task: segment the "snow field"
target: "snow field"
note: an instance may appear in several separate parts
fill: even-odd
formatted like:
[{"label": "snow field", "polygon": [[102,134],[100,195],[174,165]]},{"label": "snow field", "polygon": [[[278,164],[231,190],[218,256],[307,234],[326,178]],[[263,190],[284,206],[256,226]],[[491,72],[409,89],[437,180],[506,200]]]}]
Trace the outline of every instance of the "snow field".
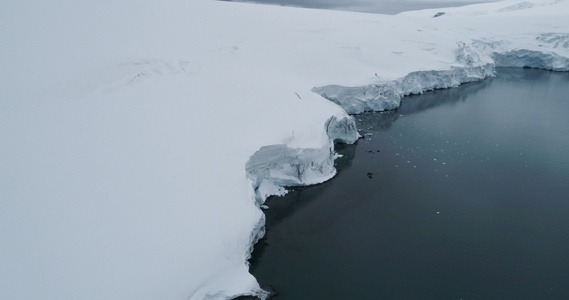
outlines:
[{"label": "snow field", "polygon": [[[161,3],[149,1],[60,1],[53,3],[29,0],[0,4],[0,242],[0,299],[227,299],[240,295],[264,295],[255,279],[249,274],[247,262],[253,242],[263,233],[264,214],[258,207],[267,195],[283,193],[282,184],[314,184],[333,177],[333,139],[353,142],[358,136],[348,112],[396,108],[402,96],[436,88],[445,88],[491,76],[495,66],[527,66],[568,71],[569,1],[509,1],[442,10],[411,12],[393,16],[288,8],[202,0]],[[345,110],[312,91],[341,104]],[[438,11],[446,14],[433,18]]]}]

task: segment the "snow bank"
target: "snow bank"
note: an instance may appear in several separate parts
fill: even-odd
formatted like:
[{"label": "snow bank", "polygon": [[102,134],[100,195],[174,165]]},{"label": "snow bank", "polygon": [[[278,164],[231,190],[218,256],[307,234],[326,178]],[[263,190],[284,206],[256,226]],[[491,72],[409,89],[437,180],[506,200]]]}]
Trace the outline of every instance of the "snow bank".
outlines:
[{"label": "snow bank", "polygon": [[0,299],[227,299],[242,295],[265,295],[247,269],[252,245],[263,233],[264,216],[259,206],[268,195],[284,193],[283,185],[303,185],[321,182],[333,177],[334,139],[350,143],[358,138],[353,119],[339,106],[321,97],[318,93],[342,105],[349,112],[395,108],[402,96],[431,89],[445,88],[491,76],[495,66],[526,66],[567,71],[569,19],[569,1],[509,1],[442,10],[446,14],[433,18],[440,10],[413,12],[392,16],[288,8],[203,0],[158,2],[122,1],[60,1],[56,4],[31,0],[0,3],[0,180]]}]

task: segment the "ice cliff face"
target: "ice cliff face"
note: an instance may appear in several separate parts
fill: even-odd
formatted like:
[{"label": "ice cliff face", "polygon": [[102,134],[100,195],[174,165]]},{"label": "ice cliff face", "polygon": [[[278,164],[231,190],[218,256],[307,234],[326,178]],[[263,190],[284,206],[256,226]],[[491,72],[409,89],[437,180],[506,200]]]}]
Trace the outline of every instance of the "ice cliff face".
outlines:
[{"label": "ice cliff face", "polygon": [[334,147],[334,140],[346,143],[354,143],[359,137],[353,117],[346,115],[336,115],[328,119],[324,124],[325,133],[328,138],[328,143],[320,148],[298,148],[292,147],[287,144],[281,144],[265,146],[252,155],[246,165],[247,178],[252,182],[255,193],[255,198],[259,206],[263,204],[266,198],[272,195],[285,195],[285,186],[302,186],[321,183],[329,179],[335,175],[334,160],[335,156]]},{"label": "ice cliff face", "polygon": [[[331,142],[342,142],[348,144],[352,144],[359,138],[359,134],[357,133],[357,129],[354,118],[349,116],[340,116],[336,115],[328,119],[325,124],[326,134]],[[331,143],[332,148],[334,143]]]},{"label": "ice cliff face", "polygon": [[421,71],[413,72],[398,80],[358,87],[346,87],[335,85],[314,88],[313,92],[320,94],[323,97],[343,107],[346,112],[350,114],[358,114],[367,111],[379,111],[390,110],[398,108],[402,97],[413,94],[417,94],[430,90],[456,87],[463,83],[481,80],[494,75],[494,65],[490,64],[460,68],[454,67],[449,70],[431,71]]},{"label": "ice cliff face", "polygon": [[561,56],[555,53],[546,53],[538,51],[526,50],[520,49],[522,50],[514,50],[502,53],[494,53],[493,57],[495,61],[496,66],[501,67],[524,67],[544,69],[555,71],[569,71],[569,58]]},{"label": "ice cliff face", "polygon": [[394,109],[398,107],[401,96],[401,90],[398,82],[386,82],[384,83],[355,87],[346,87],[338,85],[331,85],[320,87],[315,87],[312,91],[333,102],[341,106],[348,114],[357,114],[366,111],[378,111]]},{"label": "ice cliff face", "polygon": [[502,42],[485,43],[478,41],[474,42],[481,48],[485,48],[485,51],[490,52],[494,63],[496,67],[525,67],[557,71],[569,71],[569,57],[567,57],[569,49],[569,33],[544,33],[536,36],[537,46],[532,49],[516,48],[510,49],[502,44],[506,44]]},{"label": "ice cliff face", "polygon": [[283,186],[297,186],[313,184],[325,181],[335,174],[333,163],[334,155],[333,146],[329,145],[321,148],[312,149],[292,148],[285,144],[274,145],[264,146],[253,155],[247,163],[246,168],[248,178],[252,180],[256,193],[256,199],[258,204],[262,204],[265,198],[271,195],[283,195],[285,192]]},{"label": "ice cliff face", "polygon": [[402,78],[394,80],[384,80],[377,83],[363,86],[349,87],[334,85],[315,87],[312,91],[341,106],[348,114],[357,114],[367,111],[379,111],[390,110],[398,108],[402,97],[413,94],[419,94],[430,90],[452,88],[464,83],[483,80],[494,75],[495,67],[524,67],[544,69],[556,71],[569,71],[569,58],[552,51],[546,50],[547,48],[565,50],[569,49],[569,34],[546,33],[535,38],[547,47],[543,51],[522,49],[509,49],[501,42],[494,42],[474,41],[470,43],[459,42],[455,54],[456,65],[447,70],[437,70],[412,72]]}]

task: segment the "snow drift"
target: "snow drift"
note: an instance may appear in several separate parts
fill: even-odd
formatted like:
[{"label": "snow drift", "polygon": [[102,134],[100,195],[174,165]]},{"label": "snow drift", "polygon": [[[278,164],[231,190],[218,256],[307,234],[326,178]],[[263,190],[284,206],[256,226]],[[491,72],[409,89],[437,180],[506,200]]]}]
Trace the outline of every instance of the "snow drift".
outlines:
[{"label": "snow drift", "polygon": [[30,0],[0,3],[0,233],[0,299],[228,299],[242,295],[266,295],[248,271],[247,261],[253,244],[263,233],[264,216],[259,206],[268,195],[284,193],[283,185],[303,185],[321,182],[333,177],[334,139],[351,143],[358,137],[353,120],[347,113],[396,108],[402,96],[431,89],[446,88],[492,76],[495,66],[535,67],[561,71],[568,71],[569,0],[507,1],[459,8],[416,11],[392,16],[288,8],[203,0],[159,2],[60,1],[56,4]]}]

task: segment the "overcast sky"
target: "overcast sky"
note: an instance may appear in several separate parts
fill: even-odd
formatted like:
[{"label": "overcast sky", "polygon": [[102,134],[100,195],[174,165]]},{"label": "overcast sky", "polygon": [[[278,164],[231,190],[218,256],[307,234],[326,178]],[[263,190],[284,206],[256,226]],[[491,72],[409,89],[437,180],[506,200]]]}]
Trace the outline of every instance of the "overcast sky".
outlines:
[{"label": "overcast sky", "polygon": [[395,14],[404,11],[428,8],[434,8],[465,5],[470,4],[488,2],[495,2],[495,0],[223,0],[225,1],[248,2],[253,2],[269,4],[315,8],[345,10],[369,12],[389,14]]}]

